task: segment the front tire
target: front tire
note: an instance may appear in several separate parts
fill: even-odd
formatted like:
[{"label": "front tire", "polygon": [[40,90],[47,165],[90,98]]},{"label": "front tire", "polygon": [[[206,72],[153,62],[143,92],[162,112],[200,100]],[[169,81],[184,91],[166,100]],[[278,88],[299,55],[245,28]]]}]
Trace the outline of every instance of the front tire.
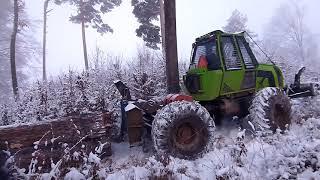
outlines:
[{"label": "front tire", "polygon": [[259,135],[269,135],[275,133],[279,128],[282,132],[286,130],[291,123],[291,105],[289,97],[281,89],[274,87],[268,87],[263,89],[258,92],[253,100],[250,109],[249,107],[251,125],[253,130]]},{"label": "front tire", "polygon": [[186,159],[193,159],[198,157],[202,154],[208,150],[213,141],[214,135],[215,125],[213,119],[205,108],[199,104],[194,102],[180,101],[182,102],[177,101],[169,104],[159,110],[154,119],[152,126],[152,133],[154,145],[157,152],[164,153],[171,155],[175,157]]}]

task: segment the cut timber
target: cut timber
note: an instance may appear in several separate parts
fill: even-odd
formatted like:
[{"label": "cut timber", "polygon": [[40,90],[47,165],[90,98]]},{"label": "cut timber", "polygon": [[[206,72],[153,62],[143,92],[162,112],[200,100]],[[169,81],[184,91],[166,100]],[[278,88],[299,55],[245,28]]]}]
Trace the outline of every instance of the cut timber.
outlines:
[{"label": "cut timber", "polygon": [[[33,162],[37,162],[35,166],[35,172],[46,172],[51,169],[51,158],[54,164],[61,159],[64,155],[71,155],[69,160],[72,160],[73,153],[79,154],[84,156],[96,151],[100,144],[105,144],[100,153],[103,156],[111,155],[111,145],[109,142],[111,124],[112,126],[111,115],[108,113],[104,113],[96,116],[76,117],[69,117],[59,120],[38,122],[34,124],[23,124],[14,126],[6,126],[0,127],[0,150],[5,150],[10,152],[14,157],[16,165],[21,168],[25,168],[30,171],[29,166]],[[80,162],[82,159],[80,156]]]}]

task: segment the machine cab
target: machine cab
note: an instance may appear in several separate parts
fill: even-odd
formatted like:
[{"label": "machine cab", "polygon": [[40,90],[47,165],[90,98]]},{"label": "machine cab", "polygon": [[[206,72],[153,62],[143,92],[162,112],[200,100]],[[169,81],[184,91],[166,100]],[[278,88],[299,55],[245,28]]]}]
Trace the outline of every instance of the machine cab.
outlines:
[{"label": "machine cab", "polygon": [[193,45],[190,66],[186,76],[184,78],[185,85],[190,94],[197,100],[204,101],[209,101],[215,99],[220,96],[231,96],[235,94],[242,94],[238,92],[254,92],[256,87],[256,71],[258,63],[249,46],[244,36],[244,33],[234,34],[229,34],[218,30],[197,38],[195,43]]}]

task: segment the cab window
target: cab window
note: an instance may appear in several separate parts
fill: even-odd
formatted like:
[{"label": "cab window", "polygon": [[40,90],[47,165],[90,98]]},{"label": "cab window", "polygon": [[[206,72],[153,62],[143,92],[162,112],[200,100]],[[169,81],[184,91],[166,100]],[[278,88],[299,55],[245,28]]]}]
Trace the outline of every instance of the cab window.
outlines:
[{"label": "cab window", "polygon": [[222,37],[222,49],[225,62],[225,66],[227,70],[237,70],[242,68],[241,61],[239,57],[233,40],[232,36],[226,36]]},{"label": "cab window", "polygon": [[245,66],[247,69],[251,69],[255,67],[254,58],[254,57],[251,50],[250,49],[250,48],[244,37],[237,37],[237,39],[240,51],[242,55],[242,57],[244,61]]},{"label": "cab window", "polygon": [[216,42],[215,40],[211,40],[209,41],[203,42],[196,44],[193,56],[192,63],[195,66],[197,66],[201,57],[205,57],[208,63],[208,70],[217,70],[221,68],[220,61],[219,57],[218,57],[216,52],[217,49]]}]

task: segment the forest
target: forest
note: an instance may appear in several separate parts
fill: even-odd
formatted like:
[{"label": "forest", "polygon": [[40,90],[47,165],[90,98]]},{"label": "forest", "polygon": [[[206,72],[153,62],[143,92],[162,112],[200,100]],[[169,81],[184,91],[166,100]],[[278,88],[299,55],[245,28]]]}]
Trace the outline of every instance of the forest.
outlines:
[{"label": "forest", "polygon": [[[68,132],[74,139],[68,141],[62,138],[55,143],[60,134],[53,135],[53,131],[44,132],[26,153],[32,158],[26,160],[29,167],[20,167],[19,162],[23,160],[17,158],[21,149],[10,152],[10,148],[7,141],[1,142],[0,165],[0,179],[64,179],[68,180],[79,179],[316,179],[320,178],[319,164],[320,138],[320,100],[318,96],[298,98],[289,100],[292,106],[291,129],[276,133],[267,137],[248,135],[245,130],[234,126],[217,128],[214,140],[214,148],[195,160],[187,160],[165,155],[159,155],[153,151],[143,152],[144,147],[138,146],[131,147],[127,142],[117,142],[122,134],[122,104],[124,97],[114,84],[119,81],[123,82],[130,91],[132,99],[150,102],[161,102],[170,92],[168,77],[169,58],[176,57],[178,84],[184,92],[188,87],[184,84],[185,76],[192,66],[188,55],[182,54],[183,50],[173,51],[174,44],[164,42],[172,37],[165,31],[171,28],[172,24],[165,24],[169,7],[167,0],[102,0],[37,0],[41,5],[41,16],[36,20],[29,15],[32,10],[26,0],[8,0],[0,2],[0,133],[3,137],[11,135],[5,128],[15,128],[25,125],[29,126],[62,120],[70,120],[76,128],[75,132]],[[246,39],[259,63],[273,64],[281,69],[286,85],[294,83],[295,75],[302,66],[306,68],[300,82],[313,83],[317,95],[319,90],[320,66],[320,58],[319,35],[310,25],[307,14],[307,1],[288,0],[276,3],[262,31],[256,32],[250,26],[250,17],[243,11],[236,8],[230,10],[231,14],[221,21],[220,29],[226,33],[246,32]],[[64,53],[52,55],[48,40],[60,36],[50,29],[51,16],[59,9],[69,14],[67,23],[74,24],[80,33],[78,39],[81,44],[81,50],[77,52],[70,48],[69,54],[77,54],[79,58],[70,60],[70,67],[63,67],[63,71],[53,72],[52,67],[48,66],[62,57]],[[136,25],[133,32],[138,42],[134,48],[134,54],[126,54],[126,48],[119,45],[110,45],[121,50],[122,54],[109,53],[109,49],[97,43],[93,46],[90,39],[93,33],[106,40],[117,33],[116,28],[108,24],[107,17],[125,5],[129,8],[130,14],[135,20]],[[94,123],[92,119],[104,118],[105,113],[112,120],[108,132],[108,139],[105,143],[98,135],[91,138]],[[64,156],[52,159],[49,165],[42,164],[40,154],[48,150],[47,143]],[[112,155],[106,157],[102,151],[106,151],[104,146],[111,146]],[[91,146],[91,151],[85,150],[81,146]],[[178,24],[177,28],[178,46],[180,42]],[[91,132],[89,141],[84,134]],[[177,11],[182,0],[177,0]],[[197,36],[189,37],[193,43]],[[197,24],[195,19],[190,19],[191,23]],[[214,22],[207,20],[208,26]],[[62,37],[60,43],[65,43]]]}]

